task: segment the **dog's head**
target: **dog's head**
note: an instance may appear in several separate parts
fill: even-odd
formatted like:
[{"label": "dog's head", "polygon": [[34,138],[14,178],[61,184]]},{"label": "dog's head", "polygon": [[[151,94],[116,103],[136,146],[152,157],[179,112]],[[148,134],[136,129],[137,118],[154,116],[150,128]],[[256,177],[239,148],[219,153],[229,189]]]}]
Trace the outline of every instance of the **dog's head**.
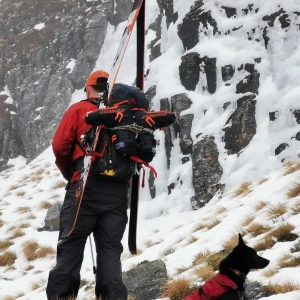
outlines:
[{"label": "dog's head", "polygon": [[251,269],[263,269],[268,265],[270,261],[258,255],[256,251],[252,248],[246,245],[241,235],[239,233],[239,242],[237,246],[233,250],[225,259],[221,261],[220,266],[220,271],[225,274],[227,269],[234,269],[239,271],[245,275],[247,275]]}]

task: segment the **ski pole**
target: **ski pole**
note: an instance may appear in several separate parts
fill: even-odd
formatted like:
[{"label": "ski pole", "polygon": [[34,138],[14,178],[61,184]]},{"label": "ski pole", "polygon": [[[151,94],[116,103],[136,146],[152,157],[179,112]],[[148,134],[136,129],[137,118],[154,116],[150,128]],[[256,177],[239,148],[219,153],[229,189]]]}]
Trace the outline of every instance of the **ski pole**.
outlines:
[{"label": "ski pole", "polygon": [[93,268],[93,272],[95,276],[95,281],[96,279],[96,271],[97,271],[95,263],[94,254],[92,244],[91,235],[89,235],[89,239],[91,252],[92,260]]}]

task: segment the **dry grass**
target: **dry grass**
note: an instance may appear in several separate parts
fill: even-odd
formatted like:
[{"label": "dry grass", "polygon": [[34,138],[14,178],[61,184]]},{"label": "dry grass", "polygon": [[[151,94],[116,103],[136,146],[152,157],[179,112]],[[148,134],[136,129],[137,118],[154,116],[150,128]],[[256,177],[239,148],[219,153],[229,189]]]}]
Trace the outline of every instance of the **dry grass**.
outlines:
[{"label": "dry grass", "polygon": [[264,288],[268,293],[273,294],[277,294],[286,293],[298,290],[300,290],[300,286],[296,284],[287,282],[286,283],[280,284],[269,284],[264,286]]},{"label": "dry grass", "polygon": [[163,257],[166,256],[170,255],[175,252],[175,249],[172,247],[170,247],[166,249],[163,253]]},{"label": "dry grass", "polygon": [[66,184],[66,182],[62,180],[57,181],[53,186],[53,190],[54,189],[57,190],[55,189],[65,188]]},{"label": "dry grass", "polygon": [[288,192],[287,195],[289,199],[294,198],[300,196],[300,183],[295,184]]},{"label": "dry grass", "polygon": [[278,265],[281,268],[297,267],[300,266],[300,257],[295,257],[291,255],[285,255],[279,260]]},{"label": "dry grass", "polygon": [[265,277],[266,276],[268,278],[272,277],[273,276],[278,273],[278,270],[280,270],[276,267],[269,269],[263,273]]},{"label": "dry grass", "polygon": [[262,251],[267,249],[271,249],[276,243],[276,242],[272,237],[272,236],[267,235],[269,236],[267,236],[260,242],[254,246],[254,249],[257,251]]},{"label": "dry grass", "polygon": [[191,244],[194,243],[198,241],[198,237],[197,239],[196,237],[192,235],[188,240],[187,244]]},{"label": "dry grass", "polygon": [[260,185],[269,180],[267,179],[269,178],[263,178],[258,181],[258,185]]},{"label": "dry grass", "polygon": [[27,213],[31,211],[30,207],[26,206],[22,206],[24,207],[19,207],[16,211],[16,212],[23,213]]},{"label": "dry grass", "polygon": [[23,249],[24,255],[28,261],[32,261],[55,253],[55,251],[53,248],[49,247],[44,247],[40,246],[37,242],[33,241],[28,241],[23,245]]},{"label": "dry grass", "polygon": [[194,272],[194,273],[198,278],[202,278],[204,282],[210,279],[214,276],[214,271],[212,267],[210,266],[203,266],[199,268],[196,268]]},{"label": "dry grass", "polygon": [[13,245],[13,243],[9,241],[5,240],[6,241],[0,241],[0,252],[2,252],[6,250],[12,245]]},{"label": "dry grass", "polygon": [[25,229],[23,228],[27,228],[31,225],[27,222],[23,223],[22,222],[19,226],[19,228]]},{"label": "dry grass", "polygon": [[179,279],[175,280],[172,280],[166,283],[164,290],[162,294],[162,297],[168,297],[172,300],[181,300],[187,295],[192,292],[195,288],[193,287],[191,287],[191,281],[184,279]]},{"label": "dry grass", "polygon": [[34,266],[29,264],[25,269],[25,271],[29,271],[33,269],[34,267]]},{"label": "dry grass", "polygon": [[13,191],[19,188],[21,186],[14,185],[10,186],[10,187],[8,191]]},{"label": "dry grass", "polygon": [[234,247],[236,247],[238,245],[239,239],[237,234],[234,234],[223,246],[224,250],[227,251],[232,251]]},{"label": "dry grass", "polygon": [[22,191],[17,191],[16,195],[20,197],[23,197],[26,193],[27,192],[20,190]]},{"label": "dry grass", "polygon": [[268,207],[267,211],[268,215],[271,219],[275,219],[285,214],[287,211],[288,210],[286,206],[282,204],[280,204],[276,206],[272,206]]},{"label": "dry grass", "polygon": [[4,296],[3,300],[14,300],[17,298],[13,296],[5,295],[7,296]]},{"label": "dry grass", "polygon": [[219,252],[215,253],[206,252],[208,253],[200,253],[194,257],[194,259],[192,265],[195,266],[205,263],[206,265],[211,267],[214,271],[218,270],[219,265],[220,261],[224,259],[231,251],[232,250],[226,249]]},{"label": "dry grass", "polygon": [[136,300],[136,299],[133,295],[129,294],[127,300]]},{"label": "dry grass", "polygon": [[252,223],[255,218],[255,216],[251,216],[247,217],[241,224],[242,229],[243,227],[247,227],[250,223]]},{"label": "dry grass", "polygon": [[191,268],[193,266],[188,266],[184,267],[186,266],[183,266],[176,268],[176,274],[180,274],[183,273]]},{"label": "dry grass", "polygon": [[236,197],[241,196],[245,196],[247,195],[252,191],[250,187],[251,184],[249,182],[245,182],[243,183],[239,186],[237,190],[235,190],[234,195]]},{"label": "dry grass", "polygon": [[0,221],[0,229],[5,223],[1,218]]},{"label": "dry grass", "polygon": [[207,223],[206,228],[209,230],[218,225],[221,221],[221,220],[217,218]]},{"label": "dry grass", "polygon": [[37,169],[31,176],[31,181],[34,182],[38,182],[40,181],[45,177],[43,176],[44,170],[40,168],[41,169]]},{"label": "dry grass", "polygon": [[296,202],[294,206],[292,208],[292,213],[295,214],[300,214],[300,201]]},{"label": "dry grass", "polygon": [[31,288],[33,290],[39,289],[39,288],[43,286],[43,283],[41,282],[34,282],[36,283],[32,283]]},{"label": "dry grass", "polygon": [[285,171],[284,175],[287,175],[295,172],[300,170],[300,162],[287,162],[283,165],[285,166]]},{"label": "dry grass", "polygon": [[246,230],[247,232],[254,236],[257,236],[267,232],[271,230],[271,227],[269,226],[257,223],[253,223],[249,225]]},{"label": "dry grass", "polygon": [[16,259],[16,255],[15,252],[9,251],[7,251],[1,255],[0,256],[0,267],[6,266],[10,266],[13,265]]},{"label": "dry grass", "polygon": [[207,228],[207,224],[202,223],[198,223],[200,224],[196,225],[193,231],[194,232],[196,232]]},{"label": "dry grass", "polygon": [[295,228],[292,224],[288,223],[283,223],[285,224],[282,224],[275,229],[270,232],[269,235],[274,237],[275,238],[280,242],[291,241],[293,241],[298,238],[298,235],[292,233],[291,231],[295,229]]},{"label": "dry grass", "polygon": [[52,205],[49,201],[48,201],[43,201],[39,204],[39,208],[44,209],[48,209],[53,206]]},{"label": "dry grass", "polygon": [[223,207],[219,207],[217,210],[217,214],[222,214],[226,212],[228,210],[226,208],[222,206]]},{"label": "dry grass", "polygon": [[25,235],[24,231],[20,229],[16,229],[9,238],[9,240],[12,240],[20,237]]},{"label": "dry grass", "polygon": [[257,211],[261,210],[267,206],[267,203],[263,201],[260,201],[255,207],[256,211]]}]

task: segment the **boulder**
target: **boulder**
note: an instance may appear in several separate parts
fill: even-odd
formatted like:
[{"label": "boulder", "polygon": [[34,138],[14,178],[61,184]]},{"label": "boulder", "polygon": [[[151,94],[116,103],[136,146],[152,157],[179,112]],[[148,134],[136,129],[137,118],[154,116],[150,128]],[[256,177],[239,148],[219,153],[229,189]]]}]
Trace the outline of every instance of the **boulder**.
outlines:
[{"label": "boulder", "polygon": [[45,224],[43,228],[41,229],[44,231],[57,231],[59,230],[60,220],[60,212],[62,204],[60,202],[56,202],[53,206],[49,208],[46,214],[45,221],[44,219]]}]

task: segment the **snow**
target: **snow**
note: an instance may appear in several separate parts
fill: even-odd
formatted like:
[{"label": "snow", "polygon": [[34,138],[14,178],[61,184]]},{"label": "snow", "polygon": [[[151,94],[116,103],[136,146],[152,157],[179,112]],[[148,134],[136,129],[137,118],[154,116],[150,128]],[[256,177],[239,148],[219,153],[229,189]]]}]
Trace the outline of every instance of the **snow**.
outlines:
[{"label": "snow", "polygon": [[72,72],[76,64],[76,60],[75,59],[71,59],[71,61],[67,64],[66,69],[69,69],[69,73],[73,73]]},{"label": "snow", "polygon": [[[276,21],[270,33],[272,39],[269,50],[265,50],[263,41],[256,43],[249,41],[246,34],[254,23],[261,22],[262,16],[276,11],[279,4],[289,11],[299,10],[298,0],[272,1],[257,0],[253,1],[241,0],[204,1],[206,8],[211,10],[221,32],[243,25],[242,30],[227,36],[212,36],[210,28],[205,36],[201,35],[201,42],[188,51],[217,58],[218,84],[216,93],[212,95],[205,91],[206,80],[202,78],[194,92],[188,91],[181,85],[178,69],[182,55],[186,53],[177,34],[177,28],[194,1],[173,0],[175,9],[178,13],[178,21],[167,28],[164,16],[161,45],[162,55],[151,62],[146,56],[146,69],[150,69],[146,82],[146,89],[156,84],[156,95],[153,100],[151,109],[160,110],[160,99],[185,92],[192,101],[192,107],[181,114],[195,113],[191,135],[195,144],[205,135],[214,135],[220,154],[219,159],[224,171],[221,182],[227,184],[224,196],[216,195],[207,206],[192,212],[190,200],[194,193],[192,181],[192,162],[180,163],[183,156],[180,151],[179,140],[172,131],[174,145],[171,152],[171,167],[167,169],[164,141],[165,135],[163,131],[155,131],[155,138],[160,141],[156,156],[151,164],[159,172],[156,181],[156,197],[151,199],[148,185],[140,191],[138,230],[138,247],[141,253],[131,257],[127,245],[127,228],[123,240],[124,250],[122,262],[124,272],[144,260],[162,259],[166,264],[169,278],[188,278],[198,282],[191,266],[195,256],[200,253],[220,251],[228,240],[242,232],[248,245],[254,246],[264,238],[265,233],[256,237],[246,232],[247,226],[242,224],[251,216],[254,222],[269,226],[273,229],[288,222],[296,228],[292,232],[300,236],[300,219],[293,209],[300,205],[300,195],[289,200],[287,193],[296,184],[300,183],[300,170],[286,175],[287,167],[280,162],[283,157],[288,161],[299,161],[299,142],[292,138],[300,130],[290,109],[299,109],[300,83],[300,63],[299,32],[293,35],[283,30]],[[0,300],[9,295],[19,300],[44,299],[48,273],[55,263],[54,255],[28,262],[23,253],[23,246],[26,241],[36,240],[40,245],[56,248],[58,232],[38,232],[39,228],[43,227],[46,209],[41,206],[44,200],[52,204],[63,201],[65,182],[55,165],[52,150],[48,148],[34,160],[26,165],[26,158],[20,157],[9,161],[10,168],[0,172],[0,218],[4,223],[0,230],[1,239],[14,242],[8,249],[17,253],[17,259],[13,268],[0,267]],[[247,147],[238,155],[228,155],[224,148],[222,129],[236,107],[236,102],[240,96],[235,93],[235,85],[248,74],[236,71],[230,82],[232,86],[225,86],[220,77],[220,68],[227,64],[233,64],[236,70],[241,64],[252,63],[259,56],[262,62],[256,66],[260,76],[260,85],[256,109],[257,133]],[[265,273],[278,267],[279,259],[288,254],[297,257],[299,253],[291,253],[290,249],[298,242],[300,238],[291,242],[277,242],[273,247],[258,253],[272,261],[266,269],[249,273],[249,280],[258,280],[261,284],[290,282],[300,285],[299,268],[281,268],[270,278]],[[109,71],[125,26],[125,22],[116,27],[108,25],[106,38],[94,68]],[[135,79],[135,31],[124,59],[118,81],[132,85]],[[94,279],[89,245],[87,245],[81,275],[94,287]],[[300,290],[263,298],[259,300],[300,300]],[[157,1],[147,1],[147,28],[155,19],[158,12]],[[225,16],[223,5],[237,7],[237,17],[228,20]],[[278,218],[271,218],[269,211],[279,205],[284,205],[287,211]],[[242,182],[249,182],[250,193],[235,197],[235,192]],[[12,239],[12,227],[18,228],[27,221],[30,226],[22,229],[25,235]],[[290,145],[280,156],[274,156],[274,148],[285,141]],[[82,89],[73,93],[70,105],[87,97]],[[78,300],[91,299],[94,291],[81,288]],[[251,3],[259,9],[259,14],[249,13],[248,17],[241,11]],[[269,111],[275,111],[278,118],[274,122],[269,121]],[[149,29],[146,39],[148,43],[155,38],[154,32]],[[7,88],[0,93],[9,96],[7,103],[14,104]],[[71,72],[76,61],[72,59],[66,67]],[[228,101],[233,102],[226,111],[223,104]],[[172,193],[168,193],[169,184],[175,184]],[[33,283],[41,283],[39,288],[32,290]],[[178,269],[183,267],[188,270],[178,275]],[[263,202],[266,206],[259,210],[255,207]],[[37,30],[42,29],[45,23],[35,25]],[[213,228],[206,227],[213,222],[217,222]],[[146,184],[150,171],[146,170]],[[37,113],[44,108],[39,106]]]},{"label": "snow", "polygon": [[0,92],[0,95],[6,95],[8,98],[4,101],[5,103],[13,105],[14,103],[13,99],[7,86],[8,85],[5,85],[4,90]]},{"label": "snow", "polygon": [[45,26],[45,23],[38,23],[40,24],[36,24],[34,27],[34,29],[38,30],[42,30]]}]

